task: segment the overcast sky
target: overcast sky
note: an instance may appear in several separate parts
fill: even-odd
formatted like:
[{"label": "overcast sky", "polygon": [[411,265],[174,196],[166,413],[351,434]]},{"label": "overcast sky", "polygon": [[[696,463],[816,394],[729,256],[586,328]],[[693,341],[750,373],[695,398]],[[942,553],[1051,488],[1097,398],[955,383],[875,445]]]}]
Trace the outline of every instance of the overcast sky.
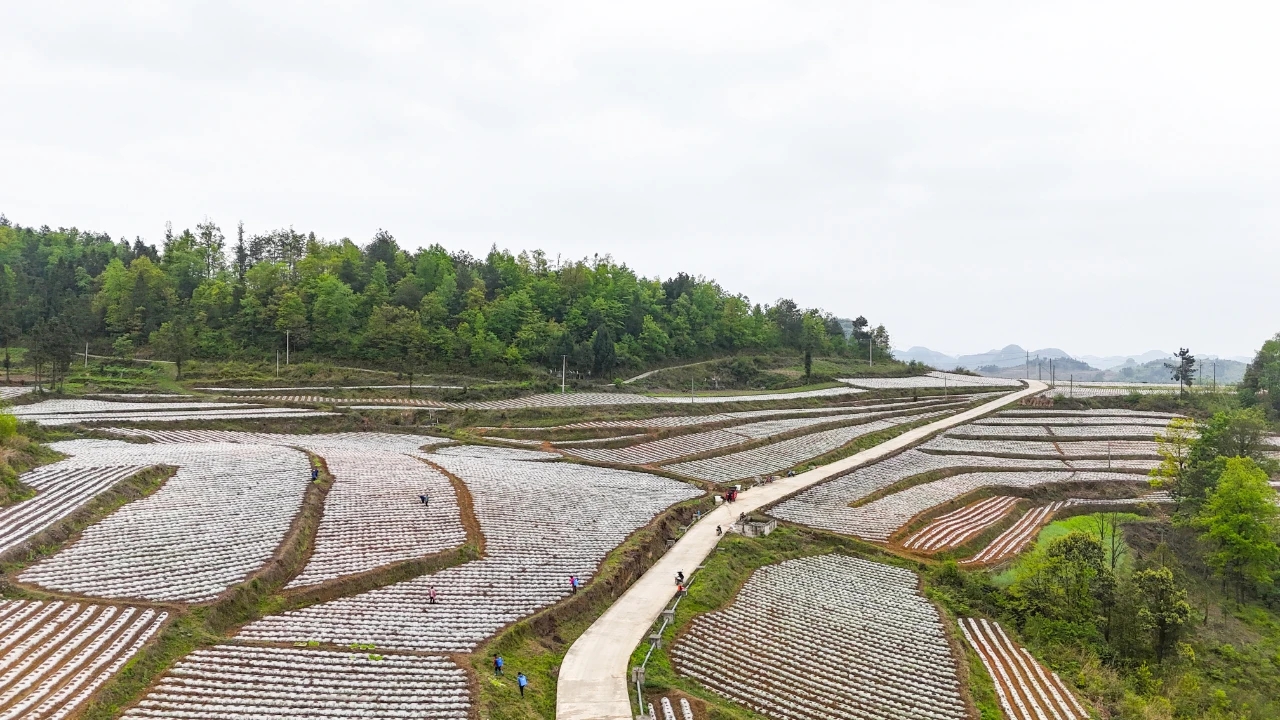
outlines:
[{"label": "overcast sky", "polygon": [[1189,347],[1202,353],[1247,354],[1280,328],[1280,163],[1280,51],[1274,6],[1215,3],[939,3],[851,2],[722,3],[452,3],[328,6],[317,3],[210,3],[178,10],[175,3],[9,3],[0,15],[0,211],[22,225],[73,226],[159,241],[166,219],[182,229],[210,216],[231,236],[239,219],[250,232],[284,226],[363,243],[384,227],[409,249],[436,242],[482,256],[491,244],[576,258],[609,252],[645,276],[700,273],[760,303],[782,297],[887,324],[895,344],[971,353],[1011,343],[1091,355]]}]

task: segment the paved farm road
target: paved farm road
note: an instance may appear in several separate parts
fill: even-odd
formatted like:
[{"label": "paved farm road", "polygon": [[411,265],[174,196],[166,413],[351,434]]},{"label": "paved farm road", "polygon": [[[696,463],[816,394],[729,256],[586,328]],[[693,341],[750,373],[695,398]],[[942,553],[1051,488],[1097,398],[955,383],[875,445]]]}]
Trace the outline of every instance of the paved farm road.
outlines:
[{"label": "paved farm road", "polygon": [[674,595],[674,575],[678,570],[691,571],[704,561],[720,538],[714,533],[717,525],[728,526],[739,514],[769,505],[795,492],[880,459],[946,429],[963,424],[1048,387],[1039,381],[1028,381],[1028,387],[962,413],[911,430],[888,441],[844,459],[774,483],[744,491],[732,506],[721,506],[698,522],[604,613],[570,648],[558,673],[557,720],[631,720],[636,715],[629,694],[628,664],[631,654],[650,631],[661,612]]}]

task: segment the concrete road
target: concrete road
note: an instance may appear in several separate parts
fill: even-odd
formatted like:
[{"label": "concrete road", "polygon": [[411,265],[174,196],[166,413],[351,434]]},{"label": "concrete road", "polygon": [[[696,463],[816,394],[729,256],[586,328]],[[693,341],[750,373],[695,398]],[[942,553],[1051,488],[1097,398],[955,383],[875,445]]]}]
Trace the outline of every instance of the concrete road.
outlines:
[{"label": "concrete road", "polygon": [[705,560],[720,539],[715,532],[716,525],[728,526],[743,512],[749,513],[803,489],[872,462],[917,443],[942,430],[971,421],[1019,399],[1047,389],[1047,384],[1029,380],[1029,387],[967,411],[913,429],[886,442],[829,465],[742,492],[736,503],[719,507],[699,521],[575,641],[567,653],[558,675],[557,720],[631,720],[636,714],[629,695],[628,662],[633,651],[644,640],[675,593],[674,574],[682,569],[687,575]]}]

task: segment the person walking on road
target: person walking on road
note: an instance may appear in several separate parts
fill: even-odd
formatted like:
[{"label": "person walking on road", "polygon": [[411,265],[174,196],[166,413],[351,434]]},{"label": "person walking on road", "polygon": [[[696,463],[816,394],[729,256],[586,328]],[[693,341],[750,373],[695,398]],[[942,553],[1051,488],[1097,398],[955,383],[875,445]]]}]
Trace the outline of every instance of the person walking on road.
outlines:
[{"label": "person walking on road", "polygon": [[436,604],[437,598],[437,593],[435,587],[431,586],[428,591],[429,604]]},{"label": "person walking on road", "polygon": [[429,506],[429,496],[426,494],[419,495],[421,503],[425,506]]},{"label": "person walking on road", "polygon": [[501,655],[495,654],[494,657],[494,670],[496,676],[503,676],[504,660]]},{"label": "person walking on road", "polygon": [[523,672],[517,674],[517,682],[520,692],[521,697],[523,698],[525,694],[525,689],[528,683],[527,678]]},{"label": "person walking on road", "polygon": [[578,580],[576,575],[570,575],[569,581],[571,588],[571,593],[576,594],[579,586]]}]

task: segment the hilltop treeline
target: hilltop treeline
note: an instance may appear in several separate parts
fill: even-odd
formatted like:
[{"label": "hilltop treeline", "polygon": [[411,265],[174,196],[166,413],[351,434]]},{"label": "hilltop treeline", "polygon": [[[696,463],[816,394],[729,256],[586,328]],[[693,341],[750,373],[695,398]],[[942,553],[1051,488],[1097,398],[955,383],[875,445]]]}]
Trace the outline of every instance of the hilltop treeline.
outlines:
[{"label": "hilltop treeline", "polygon": [[161,246],[78,230],[21,227],[0,216],[0,338],[6,347],[24,338],[34,360],[62,368],[87,341],[100,351],[126,357],[138,351],[170,359],[262,359],[288,343],[294,352],[326,359],[353,359],[411,371],[434,367],[514,368],[538,365],[559,367],[565,355],[571,370],[607,377],[616,369],[750,349],[787,349],[817,353],[888,352],[888,332],[858,317],[848,340],[835,316],[782,299],[771,305],[754,304],[708,280],[681,273],[665,281],[641,277],[607,255],[567,263],[551,262],[541,251],[512,253],[494,248],[482,259],[434,245],[413,252],[402,248],[391,234],[380,230],[363,247],[348,239],[327,241],[289,229],[247,235],[242,224],[229,237],[211,220],[177,233],[168,225]]}]

